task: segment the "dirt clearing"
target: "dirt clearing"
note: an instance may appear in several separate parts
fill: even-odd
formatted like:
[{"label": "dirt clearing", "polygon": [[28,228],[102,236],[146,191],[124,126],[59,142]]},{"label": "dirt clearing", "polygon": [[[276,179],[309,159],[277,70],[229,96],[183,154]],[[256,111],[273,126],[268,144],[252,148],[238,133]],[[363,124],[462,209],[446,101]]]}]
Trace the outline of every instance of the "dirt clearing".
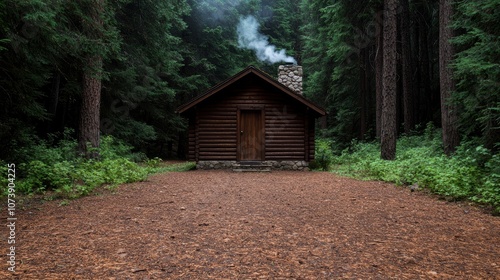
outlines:
[{"label": "dirt clearing", "polygon": [[[379,182],[362,182],[322,172],[234,173],[230,171],[192,171],[180,173],[166,173],[153,176],[146,182],[123,185],[114,193],[95,195],[72,201],[67,206],[60,206],[61,201],[52,201],[18,210],[16,228],[16,273],[10,273],[4,260],[0,278],[15,279],[484,279],[500,279],[500,252],[500,218],[491,216],[465,204],[450,203],[408,189]],[[7,229],[2,229],[2,252],[4,259],[8,252]],[[6,221],[6,213],[1,217]]]}]

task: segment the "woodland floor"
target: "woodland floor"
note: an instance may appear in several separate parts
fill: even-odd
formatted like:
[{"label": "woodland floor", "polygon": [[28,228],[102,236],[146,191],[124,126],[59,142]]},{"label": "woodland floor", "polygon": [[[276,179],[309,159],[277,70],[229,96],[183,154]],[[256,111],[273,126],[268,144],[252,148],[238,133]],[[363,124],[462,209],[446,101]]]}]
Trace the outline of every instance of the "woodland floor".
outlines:
[{"label": "woodland floor", "polygon": [[[450,203],[421,192],[412,192],[407,188],[379,182],[362,182],[323,172],[234,173],[230,171],[191,171],[179,173],[167,173],[151,176],[148,181],[120,186],[115,192],[103,191],[99,194],[69,201],[69,205],[61,206],[61,200],[26,203],[17,211],[16,248],[16,273],[8,273],[6,262],[2,261],[1,279],[500,279],[500,219],[465,203]],[[1,230],[2,247],[0,253],[5,257],[7,253],[6,227]],[[6,213],[0,217],[6,222]]]}]

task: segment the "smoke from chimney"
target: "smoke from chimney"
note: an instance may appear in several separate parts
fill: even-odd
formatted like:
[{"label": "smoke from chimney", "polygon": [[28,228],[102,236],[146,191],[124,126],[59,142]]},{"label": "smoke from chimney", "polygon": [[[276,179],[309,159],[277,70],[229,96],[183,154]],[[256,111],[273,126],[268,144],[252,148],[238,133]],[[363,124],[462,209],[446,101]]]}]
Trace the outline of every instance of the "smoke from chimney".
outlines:
[{"label": "smoke from chimney", "polygon": [[254,50],[258,59],[262,61],[266,61],[272,63],[282,62],[286,62],[296,64],[296,60],[292,57],[286,55],[286,51],[284,49],[276,50],[276,46],[269,44],[268,37],[264,35],[259,32],[259,24],[256,19],[252,16],[245,17],[241,17],[239,23],[237,27],[238,39],[238,43],[240,48],[249,49]]}]

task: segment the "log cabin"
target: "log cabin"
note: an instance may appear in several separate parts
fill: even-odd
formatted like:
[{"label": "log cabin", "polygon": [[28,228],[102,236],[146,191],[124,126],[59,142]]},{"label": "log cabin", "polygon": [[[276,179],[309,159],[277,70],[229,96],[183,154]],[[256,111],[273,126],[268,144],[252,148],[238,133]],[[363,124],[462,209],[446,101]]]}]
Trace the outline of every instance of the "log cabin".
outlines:
[{"label": "log cabin", "polygon": [[325,116],[325,110],[302,95],[302,67],[295,65],[279,65],[278,80],[253,66],[248,67],[177,108],[177,113],[188,119],[188,160],[196,161],[198,169],[228,169],[239,170],[246,167],[262,167],[270,169],[307,170],[309,163],[314,160],[315,146],[315,121],[318,117]]}]

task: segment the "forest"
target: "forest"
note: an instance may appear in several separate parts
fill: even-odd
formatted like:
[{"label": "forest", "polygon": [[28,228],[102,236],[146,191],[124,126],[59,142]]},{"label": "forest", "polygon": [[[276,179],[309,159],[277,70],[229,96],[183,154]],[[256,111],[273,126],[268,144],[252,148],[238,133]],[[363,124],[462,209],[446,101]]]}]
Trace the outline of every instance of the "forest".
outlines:
[{"label": "forest", "polygon": [[372,0],[354,1],[300,0],[80,0],[1,0],[0,5],[0,84],[1,91],[0,118],[0,158],[3,170],[9,162],[17,164],[21,191],[28,193],[53,189],[73,195],[88,193],[93,186],[139,180],[148,175],[141,166],[155,167],[163,159],[181,159],[185,158],[186,122],[174,111],[177,107],[249,65],[253,65],[275,76],[279,64],[294,62],[304,67],[304,95],[326,109],[329,115],[318,124],[317,160],[319,166],[344,174],[425,186],[442,195],[485,203],[500,208],[500,36],[500,0]]}]

